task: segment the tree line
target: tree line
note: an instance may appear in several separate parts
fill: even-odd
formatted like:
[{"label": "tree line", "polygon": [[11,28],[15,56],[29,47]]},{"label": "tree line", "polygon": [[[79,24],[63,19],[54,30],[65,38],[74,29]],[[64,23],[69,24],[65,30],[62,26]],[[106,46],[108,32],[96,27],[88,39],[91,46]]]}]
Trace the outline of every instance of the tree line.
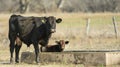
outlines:
[{"label": "tree line", "polygon": [[40,13],[55,12],[94,12],[92,13],[97,12],[120,12],[120,0],[6,0],[8,1],[4,0],[0,0],[0,13],[7,13],[5,12],[12,13],[22,13],[33,12]]}]

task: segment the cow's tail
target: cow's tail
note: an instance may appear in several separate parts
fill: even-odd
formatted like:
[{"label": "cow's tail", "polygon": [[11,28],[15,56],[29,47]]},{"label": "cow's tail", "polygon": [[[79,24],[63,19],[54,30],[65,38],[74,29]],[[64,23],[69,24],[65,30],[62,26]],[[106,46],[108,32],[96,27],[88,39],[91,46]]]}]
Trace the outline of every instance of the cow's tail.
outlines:
[{"label": "cow's tail", "polygon": [[12,32],[13,34],[16,30],[15,25],[17,22],[16,23],[17,17],[17,15],[11,15],[10,19],[9,20],[9,32],[8,37]]}]

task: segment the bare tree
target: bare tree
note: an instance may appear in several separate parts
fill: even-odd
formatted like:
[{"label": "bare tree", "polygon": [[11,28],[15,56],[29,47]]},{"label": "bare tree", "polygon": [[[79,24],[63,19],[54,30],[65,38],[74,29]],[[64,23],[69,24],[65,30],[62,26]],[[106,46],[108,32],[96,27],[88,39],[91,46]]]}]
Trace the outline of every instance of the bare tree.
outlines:
[{"label": "bare tree", "polygon": [[20,8],[20,13],[25,13],[27,11],[28,5],[29,4],[28,0],[19,0]]},{"label": "bare tree", "polygon": [[62,8],[65,1],[66,0],[59,0],[58,7],[58,8]]}]

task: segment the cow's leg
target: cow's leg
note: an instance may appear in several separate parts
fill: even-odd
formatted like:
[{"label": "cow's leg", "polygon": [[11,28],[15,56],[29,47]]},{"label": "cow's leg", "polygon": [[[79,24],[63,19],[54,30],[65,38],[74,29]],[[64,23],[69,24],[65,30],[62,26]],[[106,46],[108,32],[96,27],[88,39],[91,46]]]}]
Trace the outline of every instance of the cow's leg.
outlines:
[{"label": "cow's leg", "polygon": [[15,48],[15,62],[18,63],[19,63],[19,52],[22,45],[17,45],[16,43]]},{"label": "cow's leg", "polygon": [[17,37],[16,39],[15,52],[15,62],[18,63],[19,63],[19,52],[22,45],[22,41]]},{"label": "cow's leg", "polygon": [[11,53],[10,59],[10,63],[13,63],[13,58],[14,48],[15,44],[14,46],[16,37],[14,36],[9,36],[10,44],[10,55]]},{"label": "cow's leg", "polygon": [[37,42],[36,42],[34,43],[33,43],[35,51],[36,57],[35,59],[36,63],[39,63],[39,46]]}]

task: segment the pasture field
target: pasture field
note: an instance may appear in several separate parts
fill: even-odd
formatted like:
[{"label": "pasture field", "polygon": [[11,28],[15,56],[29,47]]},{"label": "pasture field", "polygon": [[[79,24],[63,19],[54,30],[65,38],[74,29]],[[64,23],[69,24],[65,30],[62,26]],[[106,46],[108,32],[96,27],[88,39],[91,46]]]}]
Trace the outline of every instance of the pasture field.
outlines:
[{"label": "pasture field", "polygon": [[[50,16],[52,15],[57,17],[57,18],[61,17],[63,20],[63,22],[59,24],[57,24],[57,28],[56,33],[53,34],[50,40],[50,43],[48,44],[54,44],[55,41],[61,39],[68,40],[71,42],[66,46],[65,50],[120,50],[120,13],[93,13],[95,14],[87,13],[55,13],[49,14],[50,13],[46,14],[24,14],[24,16]],[[11,14],[0,14],[0,67],[22,67],[20,66],[27,67],[39,67],[39,65],[31,64],[30,65],[28,64],[23,63],[17,64],[7,64],[8,61],[9,63],[9,56],[10,58],[9,49],[8,31],[8,24],[9,18]],[[84,67],[83,65],[65,64],[41,64],[41,66],[40,67],[74,67]],[[114,28],[112,21],[112,17],[115,16],[116,18],[117,26],[118,36],[117,40],[115,37]],[[90,34],[86,35],[86,24],[87,18],[90,18],[90,28],[89,33]],[[20,52],[28,50],[26,45],[23,44],[23,45]],[[33,48],[33,46],[31,46],[29,51],[34,51]],[[103,66],[98,66],[101,67]]]}]

